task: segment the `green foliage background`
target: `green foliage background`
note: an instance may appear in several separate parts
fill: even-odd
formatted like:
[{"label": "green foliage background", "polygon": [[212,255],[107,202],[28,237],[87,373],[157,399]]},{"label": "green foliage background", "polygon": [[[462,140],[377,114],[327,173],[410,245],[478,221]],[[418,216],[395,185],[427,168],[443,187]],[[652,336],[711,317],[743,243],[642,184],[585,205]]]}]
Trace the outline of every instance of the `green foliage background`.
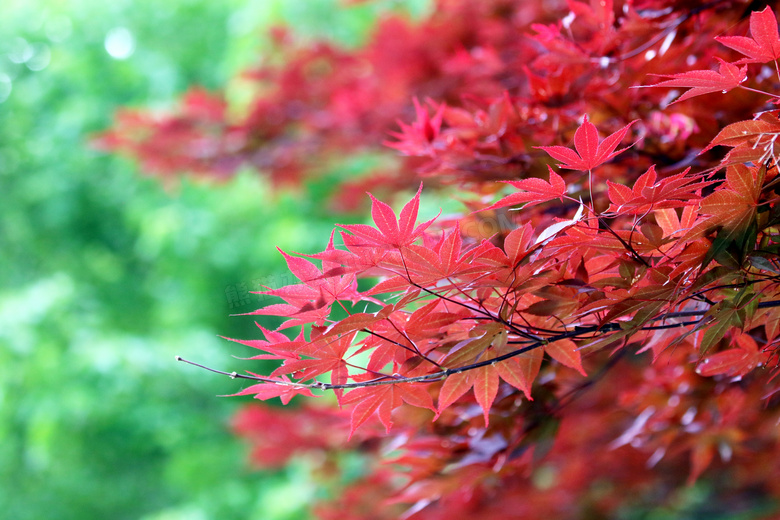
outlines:
[{"label": "green foliage background", "polygon": [[[167,187],[142,176],[134,163],[89,149],[89,135],[108,127],[118,106],[168,107],[187,86],[224,87],[236,72],[253,61],[263,49],[262,29],[272,23],[287,22],[307,36],[325,35],[351,45],[359,43],[378,14],[400,2],[379,2],[343,10],[333,9],[333,0],[278,1],[98,0],[5,0],[0,7],[0,248],[0,512],[7,519],[259,519],[306,518],[305,507],[317,494],[302,460],[279,473],[260,473],[247,468],[245,449],[228,431],[229,418],[241,401],[214,397],[238,391],[237,383],[174,362],[176,353],[225,369],[231,355],[244,354],[217,336],[248,337],[254,334],[251,318],[229,318],[230,313],[252,311],[257,302],[230,309],[225,291],[260,278],[286,284],[284,264],[274,245],[290,250],[322,248],[335,219],[320,208],[326,187],[314,185],[295,193],[271,194],[262,181],[248,171],[226,185],[197,184],[184,180]],[[124,60],[113,59],[105,50],[105,36],[116,27],[126,28],[134,38],[134,52]],[[424,2],[404,2],[420,13]]]}]

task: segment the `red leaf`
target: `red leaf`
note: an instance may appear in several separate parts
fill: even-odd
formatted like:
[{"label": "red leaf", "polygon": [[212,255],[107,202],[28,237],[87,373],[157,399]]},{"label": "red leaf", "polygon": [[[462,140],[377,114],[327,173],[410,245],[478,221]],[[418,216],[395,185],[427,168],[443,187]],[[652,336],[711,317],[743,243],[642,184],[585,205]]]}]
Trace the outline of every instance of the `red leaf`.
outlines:
[{"label": "red leaf", "polygon": [[762,12],[755,11],[751,13],[750,22],[750,32],[752,37],[732,36],[724,36],[714,38],[720,43],[748,57],[740,60],[736,63],[766,63],[780,58],[780,38],[778,34],[778,25],[776,17],[768,5]]},{"label": "red leaf", "polygon": [[235,394],[229,396],[254,395],[254,399],[267,400],[276,397],[280,398],[283,404],[288,404],[292,398],[297,395],[303,395],[309,397],[315,397],[309,389],[286,384],[290,382],[287,377],[283,376],[279,379],[280,383],[266,382],[253,385]]},{"label": "red leaf", "polygon": [[443,384],[438,397],[438,414],[440,414],[470,389],[473,385],[473,377],[470,371],[450,375],[446,379]]},{"label": "red leaf", "polygon": [[357,388],[344,395],[341,400],[341,404],[348,404],[355,403],[352,414],[350,438],[358,427],[362,425],[376,413],[388,433],[392,425],[392,411],[399,407],[405,402],[410,405],[435,411],[432,400],[424,385],[404,384],[379,385]]},{"label": "red leaf", "polygon": [[256,326],[260,329],[268,340],[240,340],[222,336],[225,339],[252,347],[258,349],[268,352],[273,356],[255,356],[248,359],[265,359],[294,358],[298,356],[294,353],[306,342],[301,332],[296,339],[291,340],[281,332],[269,330],[256,322]]},{"label": "red leaf", "polygon": [[410,244],[417,240],[436,218],[420,224],[415,227],[419,206],[419,199],[422,188],[422,183],[415,196],[404,206],[398,219],[390,206],[369,194],[372,201],[372,216],[377,228],[359,224],[343,225],[340,226],[357,236],[362,238],[375,245],[399,248]]},{"label": "red leaf", "polygon": [[662,77],[672,78],[647,87],[684,87],[690,89],[672,103],[675,103],[701,95],[719,91],[725,93],[737,87],[747,79],[747,67],[741,67],[726,62],[719,58],[715,58],[720,62],[719,71],[707,70],[697,70],[671,75],[658,75]]},{"label": "red leaf", "polygon": [[[566,147],[556,146],[538,147],[546,152],[553,158],[562,162],[562,168],[586,171],[590,170],[606,162],[628,148],[624,148],[616,151],[615,149],[625,136],[629,129],[637,120],[633,121],[600,142],[596,128],[588,119],[586,115],[582,124],[575,133],[574,142],[576,152]],[[551,177],[551,185],[553,180]]]},{"label": "red leaf", "polygon": [[[755,218],[758,200],[763,182],[765,170],[740,164],[728,167],[726,174],[726,188],[719,189],[702,200],[700,212],[704,215],[710,215],[709,219],[701,223],[700,227],[712,228],[718,226],[722,226],[734,236],[743,232]],[[693,228],[684,238],[692,235],[696,228]]]},{"label": "red leaf", "polygon": [[307,358],[299,359],[288,359],[284,361],[283,365],[275,370],[271,375],[286,374],[296,374],[300,381],[309,380],[330,372],[332,384],[343,384],[347,382],[348,372],[345,356],[352,345],[354,333],[343,335],[337,339],[321,340],[310,342],[300,347],[297,353]]},{"label": "red leaf", "polygon": [[320,278],[322,273],[320,271],[316,266],[307,260],[289,255],[279,248],[276,249],[284,256],[289,269],[300,281],[305,283]]},{"label": "red leaf", "polygon": [[539,372],[543,358],[543,354],[542,349],[535,349],[500,362],[495,365],[500,377],[506,382],[524,393],[527,399],[531,400],[531,387]]},{"label": "red leaf", "polygon": [[488,210],[523,203],[527,203],[525,207],[527,208],[536,204],[558,198],[562,201],[566,191],[566,185],[562,178],[557,174],[548,166],[550,182],[546,182],[542,179],[534,178],[525,179],[520,181],[504,181],[513,186],[524,191],[519,193],[515,193],[505,197],[484,210]]},{"label": "red leaf", "polygon": [[[760,145],[768,145],[780,132],[780,121],[775,117],[766,117],[756,120],[741,121],[728,125],[724,128],[714,137],[709,145],[700,152],[703,153],[718,145],[737,147],[735,146],[746,145],[756,149]],[[767,138],[762,142],[763,137]]]},{"label": "red leaf", "polygon": [[352,411],[351,422],[350,437],[354,434],[355,430],[369,419],[377,411],[379,418],[388,432],[392,425],[391,413],[394,406],[393,385],[384,385],[382,386],[366,387],[353,390],[346,394],[342,400],[343,403],[355,402],[356,403]]},{"label": "red leaf", "polygon": [[456,270],[460,268],[462,263],[461,255],[462,251],[462,238],[459,223],[456,223],[455,228],[445,237],[437,251],[441,262],[442,275],[449,276],[454,274]]},{"label": "red leaf", "polygon": [[508,234],[504,240],[504,249],[511,265],[515,265],[521,257],[525,255],[532,243],[533,237],[533,227],[529,224],[515,229]]},{"label": "red leaf", "polygon": [[554,359],[564,365],[574,369],[584,376],[588,376],[582,367],[581,354],[573,340],[565,339],[557,341],[553,342],[545,346],[544,351]]},{"label": "red leaf", "polygon": [[417,98],[413,98],[417,120],[408,126],[399,119],[398,123],[402,132],[391,132],[390,135],[399,139],[399,142],[385,141],[385,145],[396,149],[407,155],[416,156],[434,155],[434,148],[432,144],[440,134],[443,117],[447,104],[441,103],[437,108],[429,101],[436,111],[432,118],[425,107],[421,106]]},{"label": "red leaf", "polygon": [[371,325],[383,318],[371,313],[355,313],[332,325],[328,328],[324,334],[324,336],[333,336],[362,330],[367,328]]},{"label": "red leaf", "polygon": [[311,303],[308,306],[302,307],[296,305],[284,304],[273,304],[251,312],[240,315],[262,315],[286,317],[290,318],[279,327],[281,329],[301,325],[313,323],[318,325],[325,322],[331,311],[330,306],[324,304],[316,309]]},{"label": "red leaf", "polygon": [[767,362],[770,354],[759,349],[755,340],[746,334],[742,334],[736,338],[735,342],[739,348],[728,349],[717,353],[707,357],[697,366],[696,371],[698,374],[706,377],[722,374],[730,376],[743,376],[758,366],[760,366]]},{"label": "red leaf", "polygon": [[643,174],[635,182],[633,189],[608,181],[608,193],[611,203],[609,211],[618,214],[627,214],[642,215],[653,209],[682,207],[690,205],[696,200],[700,199],[700,194],[701,189],[712,184],[717,181],[703,181],[701,175],[688,176],[689,169],[658,181],[654,164]]},{"label": "red leaf", "polygon": [[474,370],[474,394],[477,401],[482,408],[486,427],[489,425],[489,413],[498,391],[499,381],[498,373],[494,365],[487,365]]}]

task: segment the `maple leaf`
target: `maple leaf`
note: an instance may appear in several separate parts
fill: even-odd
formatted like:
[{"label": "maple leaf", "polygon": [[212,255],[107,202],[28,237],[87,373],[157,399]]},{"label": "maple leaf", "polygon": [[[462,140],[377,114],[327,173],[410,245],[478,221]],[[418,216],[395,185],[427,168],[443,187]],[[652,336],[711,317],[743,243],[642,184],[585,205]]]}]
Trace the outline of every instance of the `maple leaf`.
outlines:
[{"label": "maple leaf", "polygon": [[298,304],[273,304],[251,312],[240,315],[260,315],[288,317],[289,319],[282,324],[279,328],[286,328],[313,323],[316,324],[321,324],[326,321],[331,311],[330,306],[325,304],[320,305],[324,300],[318,296],[314,303],[308,302],[302,306]]},{"label": "maple leaf", "polygon": [[322,260],[322,270],[306,259],[292,256],[277,248],[286,260],[288,268],[302,283],[257,292],[257,293],[282,298],[286,303],[267,306],[244,315],[270,315],[285,316],[293,318],[284,323],[284,327],[309,323],[322,324],[330,313],[331,305],[338,300],[348,300],[354,303],[360,300],[377,302],[369,297],[365,297],[357,292],[357,282],[353,271],[358,269],[343,269],[333,261],[333,256],[344,258],[340,253],[346,254],[351,259],[355,255],[334,249],[332,232],[328,248],[319,255],[308,255]]},{"label": "maple leaf", "polygon": [[[632,121],[627,125],[607,137],[600,142],[596,126],[589,122],[586,114],[582,124],[576,131],[574,137],[574,144],[576,152],[569,148],[561,146],[552,146],[536,147],[543,150],[555,159],[562,162],[560,167],[575,170],[588,171],[606,162],[627,149],[628,147],[619,150],[615,150],[630,128],[637,120]],[[551,177],[551,186],[553,179]]]},{"label": "maple leaf", "polygon": [[462,237],[459,223],[456,223],[455,228],[448,234],[433,248],[434,252],[438,254],[440,262],[440,270],[443,276],[451,276],[464,265],[462,246]]},{"label": "maple leaf", "polygon": [[428,102],[437,110],[432,118],[427,110],[421,106],[418,99],[413,99],[417,120],[409,125],[397,120],[402,132],[389,132],[392,136],[398,138],[399,142],[385,141],[385,145],[398,150],[407,155],[414,156],[434,155],[433,143],[440,134],[446,105],[442,102],[437,109],[433,101]]},{"label": "maple leaf", "polygon": [[307,343],[301,331],[295,340],[290,340],[287,336],[280,332],[266,329],[260,324],[255,322],[256,326],[262,331],[267,340],[240,340],[222,336],[225,339],[268,352],[269,354],[250,357],[249,359],[276,359],[297,358],[296,350],[301,346]]},{"label": "maple leaf", "polygon": [[700,214],[710,216],[698,222],[680,238],[685,241],[703,236],[714,230],[719,231],[709,250],[702,261],[702,270],[715,258],[721,263],[726,262],[741,264],[742,258],[727,259],[736,247],[738,258],[754,247],[755,233],[748,232],[752,225],[755,230],[755,225],[758,203],[766,172],[764,168],[740,164],[727,167],[726,182],[700,202]]},{"label": "maple leaf", "polygon": [[632,189],[608,180],[608,194],[611,204],[608,211],[618,214],[630,214],[641,215],[653,209],[672,208],[691,205],[694,201],[699,199],[701,189],[712,184],[717,181],[702,181],[702,175],[688,176],[689,168],[678,174],[658,180],[654,165],[637,179]]},{"label": "maple leaf", "polygon": [[499,373],[495,366],[488,365],[448,376],[441,388],[439,396],[437,417],[469,390],[473,388],[475,398],[482,409],[486,428],[489,424],[489,413],[498,391],[499,381]]},{"label": "maple leaf", "polygon": [[369,195],[372,201],[372,216],[377,228],[362,224],[339,225],[343,228],[358,237],[372,244],[382,246],[390,246],[397,249],[406,246],[416,241],[437,217],[415,226],[419,207],[419,199],[422,188],[421,184],[416,194],[403,208],[398,218],[389,205]]},{"label": "maple leaf", "polygon": [[[356,302],[360,297],[356,290],[356,282],[354,274],[347,274],[343,276],[328,276],[310,262],[302,258],[294,257],[278,249],[285,258],[289,269],[302,283],[264,291],[259,291],[258,293],[282,298],[291,305],[300,305],[301,311],[314,310],[329,305],[340,299]],[[327,267],[325,262],[322,267]]]},{"label": "maple leaf", "polygon": [[[345,358],[351,346],[355,333],[351,332],[336,339],[321,340],[315,340],[300,346],[296,353],[306,357],[298,359],[286,359],[282,365],[270,375],[275,376],[283,374],[294,374],[302,381],[311,380],[323,374],[330,373],[332,384],[345,384],[348,379],[348,364]],[[336,390],[337,395],[342,392]]]},{"label": "maple leaf", "polygon": [[690,88],[671,104],[701,95],[719,91],[725,93],[737,87],[747,79],[747,66],[739,67],[734,64],[728,63],[719,58],[715,58],[720,62],[719,71],[707,70],[697,70],[671,75],[655,75],[657,76],[671,78],[656,84],[641,87],[679,87]]},{"label": "maple leaf", "polygon": [[778,23],[774,13],[768,5],[762,12],[755,11],[750,14],[750,29],[751,37],[735,36],[723,36],[714,38],[720,43],[746,56],[735,63],[764,63],[780,59],[780,37],[778,33]]},{"label": "maple leaf", "polygon": [[[491,364],[458,373],[452,374],[444,381],[439,394],[438,415],[469,390],[473,388],[474,395],[483,412],[486,426],[488,426],[490,409],[497,394],[499,383],[499,372],[495,364]],[[480,337],[470,338],[460,342],[454,346],[444,360],[446,365],[450,367],[462,367],[475,362],[488,360],[494,358],[499,350],[506,348],[507,343],[506,332],[502,325],[498,323],[492,323],[482,326],[476,326],[469,334],[482,333]],[[514,373],[513,381],[521,380],[525,389],[531,384],[520,374]],[[495,350],[489,351],[491,346],[495,346]]]},{"label": "maple leaf", "polygon": [[309,397],[316,397],[308,388],[300,387],[290,384],[290,380],[285,375],[278,379],[278,383],[270,381],[253,385],[235,394],[231,394],[230,396],[254,395],[254,399],[267,400],[276,397],[280,398],[283,404],[288,404],[293,397],[297,395],[301,395]]},{"label": "maple leaf", "polygon": [[[529,351],[507,359],[495,365],[496,369],[503,380],[517,389],[522,391],[527,399],[532,400],[531,391],[532,385],[540,370],[543,359],[543,349],[534,349]],[[506,351],[498,350],[497,354],[502,355],[509,352],[505,347]]]},{"label": "maple leaf", "polygon": [[584,376],[588,376],[582,366],[581,353],[574,342],[567,339],[563,339],[547,344],[543,351],[560,363],[577,371]]},{"label": "maple leaf", "polygon": [[509,265],[513,266],[517,264],[519,260],[527,254],[533,240],[533,228],[529,223],[524,226],[519,227],[511,231],[504,239],[504,249]]},{"label": "maple leaf", "polygon": [[518,181],[502,181],[524,191],[508,195],[484,210],[489,210],[522,203],[526,203],[525,208],[557,198],[563,201],[563,197],[566,192],[566,185],[562,178],[557,174],[548,166],[549,174],[549,182],[536,178],[531,178]]},{"label": "maple leaf", "polygon": [[707,377],[722,374],[730,376],[743,376],[758,366],[765,364],[770,358],[770,353],[759,349],[755,340],[746,334],[740,334],[734,341],[738,348],[727,349],[707,357],[700,362],[696,369],[697,374]]},{"label": "maple leaf", "polygon": [[427,385],[421,384],[390,384],[388,385],[379,385],[357,388],[343,395],[341,399],[342,404],[355,404],[352,411],[350,437],[354,434],[355,430],[376,413],[388,433],[392,425],[392,411],[401,406],[404,402],[417,407],[436,411],[431,397],[427,390]]},{"label": "maple leaf", "polygon": [[709,145],[700,152],[700,155],[719,145],[733,147],[721,162],[721,166],[730,166],[736,164],[751,162],[755,164],[765,163],[769,158],[776,158],[780,151],[780,143],[777,142],[780,135],[780,122],[775,111],[761,113],[753,120],[741,121],[727,125],[713,138]]}]

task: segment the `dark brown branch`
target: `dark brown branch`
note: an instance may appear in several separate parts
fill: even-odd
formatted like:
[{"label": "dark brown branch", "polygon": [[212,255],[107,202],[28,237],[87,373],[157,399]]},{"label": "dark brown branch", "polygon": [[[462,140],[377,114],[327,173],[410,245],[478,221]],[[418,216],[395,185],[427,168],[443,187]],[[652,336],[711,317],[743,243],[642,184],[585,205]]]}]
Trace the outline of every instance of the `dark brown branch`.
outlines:
[{"label": "dark brown branch", "polygon": [[[384,376],[371,381],[340,384],[331,384],[318,381],[311,383],[290,382],[257,376],[249,376],[242,374],[217,370],[176,356],[176,360],[184,362],[207,370],[216,373],[234,378],[246,379],[273,384],[305,389],[333,390],[352,389],[392,384],[407,383],[427,383],[440,381],[452,375],[496,364],[562,339],[576,339],[585,334],[596,332],[612,332],[620,329],[620,323],[609,323],[599,326],[577,326],[571,331],[567,331],[543,340],[537,340],[524,347],[494,358],[473,363],[465,366],[445,369],[427,375],[412,377],[400,377]],[[650,320],[655,321],[684,317],[702,316],[709,311],[706,310],[667,313]],[[642,327],[636,330],[657,330],[698,324],[700,320],[653,326]],[[769,308],[780,307],[780,301],[759,302],[758,308]]]}]

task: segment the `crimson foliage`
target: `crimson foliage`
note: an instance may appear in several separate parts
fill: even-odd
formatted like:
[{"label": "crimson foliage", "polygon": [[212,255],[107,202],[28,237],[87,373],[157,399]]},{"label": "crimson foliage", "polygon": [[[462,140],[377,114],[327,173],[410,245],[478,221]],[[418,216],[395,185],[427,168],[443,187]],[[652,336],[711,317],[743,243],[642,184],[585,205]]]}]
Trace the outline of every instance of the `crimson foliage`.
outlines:
[{"label": "crimson foliage", "polygon": [[[255,358],[279,360],[279,367],[267,376],[232,374],[254,382],[239,393],[264,399],[333,391],[346,414],[308,405],[292,415],[263,408],[248,408],[236,419],[237,431],[255,441],[259,460],[280,465],[294,449],[365,452],[373,461],[367,475],[317,510],[321,518],[607,518],[632,508],[673,503],[679,489],[704,477],[720,510],[741,509],[748,503],[776,504],[780,494],[780,405],[776,355],[780,334],[780,286],[777,139],[780,135],[778,26],[773,10],[738,1],[674,2],[660,0],[536,2],[441,0],[429,19],[415,25],[393,17],[381,23],[366,49],[348,52],[327,45],[279,50],[284,59],[250,73],[264,87],[245,118],[228,119],[221,100],[196,90],[186,98],[182,113],[154,120],[142,113],[125,113],[103,142],[165,172],[185,169],[220,176],[247,162],[286,180],[315,175],[324,158],[377,148],[399,116],[403,122],[387,143],[408,158],[384,181],[407,186],[414,172],[427,184],[453,184],[472,196],[462,217],[418,222],[420,190],[399,211],[371,196],[373,225],[343,225],[322,253],[284,257],[300,284],[266,291],[281,300],[251,314],[285,318],[279,330],[260,328],[265,339],[233,340],[263,351]],[[375,282],[368,290],[357,289],[361,277]]]}]

